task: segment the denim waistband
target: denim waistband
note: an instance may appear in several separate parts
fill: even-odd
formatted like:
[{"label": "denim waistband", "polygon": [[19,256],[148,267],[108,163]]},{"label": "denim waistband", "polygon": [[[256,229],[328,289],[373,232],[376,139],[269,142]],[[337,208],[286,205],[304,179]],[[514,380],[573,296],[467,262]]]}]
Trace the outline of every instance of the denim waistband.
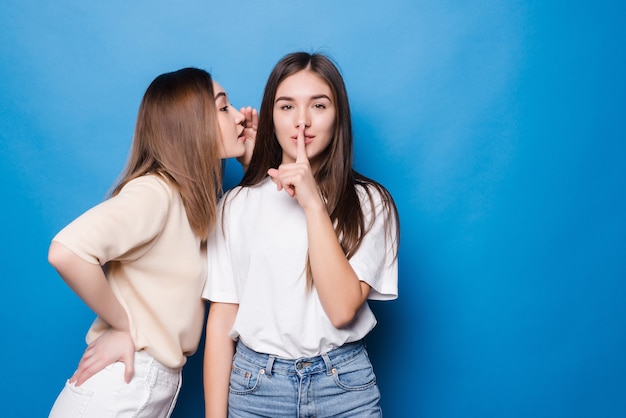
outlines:
[{"label": "denim waistband", "polygon": [[347,343],[326,353],[317,356],[309,357],[303,357],[295,359],[284,359],[272,355],[260,353],[253,350],[248,347],[240,341],[237,342],[236,351],[236,355],[239,356],[250,363],[263,369],[265,374],[269,376],[273,373],[286,374],[306,374],[317,373],[323,371],[330,375],[333,371],[333,368],[341,364],[350,360],[365,350],[364,341],[360,340],[355,342]]}]

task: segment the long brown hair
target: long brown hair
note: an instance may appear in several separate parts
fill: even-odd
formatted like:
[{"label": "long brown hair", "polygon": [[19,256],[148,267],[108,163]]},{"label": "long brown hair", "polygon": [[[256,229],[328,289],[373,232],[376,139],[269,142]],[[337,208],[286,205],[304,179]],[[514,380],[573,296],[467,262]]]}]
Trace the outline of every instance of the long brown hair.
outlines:
[{"label": "long brown hair", "polygon": [[[399,225],[397,208],[390,194],[381,184],[360,174],[353,169],[353,138],[350,109],[347,93],[343,79],[336,65],[326,56],[318,53],[294,52],[283,57],[272,70],[265,88],[260,110],[259,121],[254,153],[249,166],[240,184],[242,186],[252,186],[261,182],[266,176],[269,168],[278,167],[282,160],[282,150],[275,134],[273,116],[274,103],[278,87],[284,79],[302,70],[309,70],[320,76],[330,86],[335,102],[335,130],[333,139],[326,150],[315,161],[317,169],[314,174],[316,182],[326,202],[327,209],[344,252],[349,260],[359,247],[363,238],[373,223],[375,217],[373,191],[379,192],[383,204],[387,237],[392,236],[390,229],[393,223],[389,222],[392,216],[396,221],[396,240],[393,244],[396,257],[399,241]],[[369,197],[372,218],[366,226],[365,216],[357,190],[357,186],[363,186]],[[310,263],[307,262],[307,275],[310,280]]]},{"label": "long brown hair", "polygon": [[115,197],[129,181],[151,172],[160,175],[176,188],[180,194],[192,229],[197,236],[205,241],[216,218],[216,207],[221,188],[222,166],[219,152],[220,134],[217,117],[212,80],[210,74],[203,70],[195,68],[184,68],[180,70],[159,75],[148,87],[143,97],[139,110],[132,144],[127,164],[111,194]]}]

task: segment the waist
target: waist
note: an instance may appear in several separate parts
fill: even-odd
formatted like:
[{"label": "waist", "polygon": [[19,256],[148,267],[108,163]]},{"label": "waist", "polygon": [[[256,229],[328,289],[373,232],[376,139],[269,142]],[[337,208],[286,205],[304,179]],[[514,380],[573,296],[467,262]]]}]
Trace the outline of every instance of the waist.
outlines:
[{"label": "waist", "polygon": [[236,351],[236,356],[260,368],[264,368],[266,373],[280,373],[284,374],[297,373],[312,373],[321,371],[325,371],[329,372],[331,369],[351,360],[366,350],[363,340],[347,343],[341,346],[320,355],[309,357],[303,357],[292,359],[286,359],[267,354],[256,352],[248,347],[240,341],[237,342]]},{"label": "waist", "polygon": [[155,381],[159,381],[163,383],[178,385],[179,383],[182,370],[182,367],[171,368],[160,362],[146,351],[142,350],[135,352],[134,358],[135,373],[138,377],[144,375]]}]

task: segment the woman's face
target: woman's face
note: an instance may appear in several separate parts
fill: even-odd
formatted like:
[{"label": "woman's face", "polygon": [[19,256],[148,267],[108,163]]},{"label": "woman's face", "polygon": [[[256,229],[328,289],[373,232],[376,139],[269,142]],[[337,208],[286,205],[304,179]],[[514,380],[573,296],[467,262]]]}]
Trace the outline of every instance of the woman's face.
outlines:
[{"label": "woman's face", "polygon": [[274,103],[273,118],[275,133],[283,152],[282,163],[288,163],[295,162],[296,158],[298,125],[305,124],[305,141],[307,157],[311,160],[320,155],[330,144],[334,136],[335,118],[335,107],[334,98],[330,87],[320,76],[313,72],[305,69],[291,75],[284,79],[278,86]]},{"label": "woman's face", "polygon": [[241,157],[245,152],[245,137],[243,133],[244,128],[242,124],[244,117],[239,111],[230,105],[226,92],[217,82],[213,81],[213,86],[217,116],[222,145],[220,158],[224,158]]}]

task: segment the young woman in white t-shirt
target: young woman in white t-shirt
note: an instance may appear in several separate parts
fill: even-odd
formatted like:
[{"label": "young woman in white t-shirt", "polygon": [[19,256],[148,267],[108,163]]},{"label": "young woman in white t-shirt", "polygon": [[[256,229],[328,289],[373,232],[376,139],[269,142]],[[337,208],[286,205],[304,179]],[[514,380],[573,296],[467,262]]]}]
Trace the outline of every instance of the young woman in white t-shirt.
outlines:
[{"label": "young woman in white t-shirt", "polygon": [[181,385],[181,370],[188,356],[196,351],[204,324],[205,304],[200,295],[206,278],[206,238],[215,224],[217,199],[221,193],[222,159],[236,156],[246,166],[253,143],[257,120],[255,109],[247,108],[240,112],[230,106],[225,90],[203,69],[185,68],[156,77],[145,93],[139,109],[129,160],[109,199],[92,208],[73,221],[54,237],[49,250],[49,260],[69,286],[98,316],[86,335],[88,346],[75,372],[58,397],[49,416],[57,418],[130,416],[152,418],[170,417]]},{"label": "young woman in white t-shirt", "polygon": [[344,82],[336,66],[324,54],[290,53],[279,61],[269,77],[260,109],[258,134],[252,159],[240,185],[226,194],[219,204],[217,226],[208,241],[209,260],[208,277],[203,296],[211,302],[207,324],[204,372],[206,416],[267,417],[315,416],[319,417],[380,416],[379,394],[375,376],[362,340],[375,325],[376,320],[367,303],[367,299],[388,300],[397,298],[397,258],[399,227],[397,210],[390,194],[382,185],[356,172],[352,167],[353,151],[350,109]]}]

